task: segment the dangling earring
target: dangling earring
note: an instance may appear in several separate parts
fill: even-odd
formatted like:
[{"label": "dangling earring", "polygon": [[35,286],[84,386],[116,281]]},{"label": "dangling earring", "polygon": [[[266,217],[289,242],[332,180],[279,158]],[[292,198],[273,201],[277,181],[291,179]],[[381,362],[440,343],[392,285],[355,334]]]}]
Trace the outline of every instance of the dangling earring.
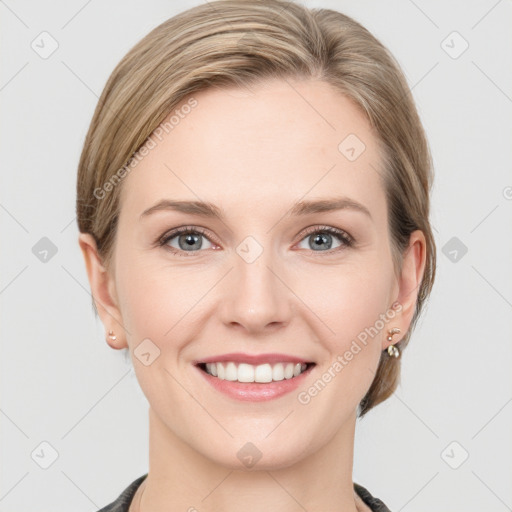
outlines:
[{"label": "dangling earring", "polygon": [[[400,353],[399,349],[394,345],[392,344],[388,346],[387,351],[389,355],[393,357],[398,358],[400,354]],[[392,329],[388,331],[388,336],[387,340],[392,342],[392,336],[401,332],[402,331],[398,328],[392,328]]]},{"label": "dangling earring", "polygon": [[112,341],[116,341],[117,338],[115,334],[112,330],[109,330],[108,333],[108,338]]}]

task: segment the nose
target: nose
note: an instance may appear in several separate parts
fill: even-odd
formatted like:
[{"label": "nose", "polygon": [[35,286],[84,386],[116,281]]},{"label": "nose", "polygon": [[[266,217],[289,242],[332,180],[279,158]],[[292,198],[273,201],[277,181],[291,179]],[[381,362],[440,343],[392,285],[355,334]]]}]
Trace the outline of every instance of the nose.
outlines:
[{"label": "nose", "polygon": [[248,260],[238,254],[234,254],[232,270],[224,281],[220,301],[220,317],[224,324],[230,328],[237,328],[251,334],[264,334],[266,330],[273,332],[289,323],[292,309],[292,300],[293,294],[290,290],[290,286],[286,282],[286,275],[269,249],[265,249],[254,261]]}]

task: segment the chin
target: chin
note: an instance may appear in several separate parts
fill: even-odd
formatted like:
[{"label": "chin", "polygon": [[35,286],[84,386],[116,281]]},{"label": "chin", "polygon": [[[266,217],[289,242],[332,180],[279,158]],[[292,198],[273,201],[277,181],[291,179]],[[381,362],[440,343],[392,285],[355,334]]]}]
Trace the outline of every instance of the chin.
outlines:
[{"label": "chin", "polygon": [[231,439],[228,443],[224,443],[221,451],[207,453],[203,454],[213,462],[228,469],[245,472],[258,471],[273,471],[287,468],[298,462],[305,455],[302,447],[290,442],[289,445],[284,445],[276,436],[276,440],[261,443],[245,440],[241,442]]}]

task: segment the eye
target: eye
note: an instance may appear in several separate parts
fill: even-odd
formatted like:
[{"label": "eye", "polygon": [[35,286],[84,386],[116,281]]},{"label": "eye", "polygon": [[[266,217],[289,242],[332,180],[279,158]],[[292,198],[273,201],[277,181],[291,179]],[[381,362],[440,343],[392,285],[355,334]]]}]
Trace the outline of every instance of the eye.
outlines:
[{"label": "eye", "polygon": [[[183,227],[177,228],[167,233],[158,241],[158,245],[164,246],[174,253],[180,256],[189,256],[188,252],[197,252],[201,249],[204,248],[202,240],[205,239],[211,244],[207,237],[204,235],[205,231],[204,229],[190,226],[185,226]],[[173,244],[169,243],[173,240]]]},{"label": "eye", "polygon": [[[191,226],[183,226],[166,233],[157,241],[157,245],[161,246],[180,256],[192,256],[194,252],[200,252],[201,249],[215,247],[205,234],[207,232],[203,228]],[[310,239],[310,242],[306,248],[315,252],[336,252],[344,248],[353,246],[354,242],[353,238],[343,230],[329,226],[314,226],[306,230],[306,235],[300,242]],[[332,248],[333,242],[333,238],[337,239],[340,244],[336,247]],[[203,238],[210,244],[210,247],[204,247]],[[321,251],[317,251],[318,247]]]},{"label": "eye", "polygon": [[[306,232],[306,237],[302,239],[305,240],[310,239],[307,249],[313,250],[315,252],[335,252],[346,247],[350,247],[353,245],[354,241],[351,236],[344,231],[330,226],[317,226],[308,229]],[[332,249],[332,241],[333,237],[338,239],[341,242],[340,245]],[[315,250],[318,248],[322,249],[319,251]]]}]

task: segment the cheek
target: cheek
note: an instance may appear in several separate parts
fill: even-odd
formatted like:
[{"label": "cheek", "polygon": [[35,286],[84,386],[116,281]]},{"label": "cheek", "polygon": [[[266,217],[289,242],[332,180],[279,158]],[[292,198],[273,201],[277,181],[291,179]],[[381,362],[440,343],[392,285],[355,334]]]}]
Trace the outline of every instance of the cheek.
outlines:
[{"label": "cheek", "polygon": [[[310,274],[307,282],[301,287],[305,302],[323,322],[319,332],[325,333],[318,338],[322,344],[326,357],[322,360],[321,381],[332,383],[328,385],[329,391],[320,399],[326,406],[337,397],[344,396],[347,403],[337,411],[340,419],[359,403],[368,390],[375,376],[382,352],[382,344],[387,329],[392,326],[386,313],[390,312],[390,293],[393,277],[391,267],[377,257],[371,263],[369,259],[364,263],[343,266]],[[383,321],[383,315],[387,320]]]},{"label": "cheek", "polygon": [[[328,335],[326,339],[336,340],[336,344],[341,348],[361,332],[375,324],[391,305],[389,301],[392,282],[391,268],[376,261],[349,265],[341,265],[329,268],[320,268],[316,271],[306,273],[307,277],[300,279],[297,283],[297,293],[303,300],[326,325]],[[381,322],[377,324],[382,328]]]},{"label": "cheek", "polygon": [[[180,363],[179,359],[183,349],[189,341],[192,330],[190,325],[195,309],[192,309],[203,293],[185,275],[178,276],[174,269],[150,267],[140,262],[139,266],[131,264],[129,272],[119,273],[121,288],[123,321],[128,331],[127,337],[133,361],[133,366],[139,383],[149,402],[158,409],[167,407],[167,395],[162,396],[162,390],[166,390],[173,398],[173,403],[177,408],[181,402],[186,403],[186,394],[173,378],[174,371]],[[153,343],[147,343],[148,338]],[[148,358],[143,357],[147,352]]]},{"label": "cheek", "polygon": [[163,275],[159,280],[152,279],[148,274],[142,274],[138,276],[127,277],[123,289],[123,296],[122,312],[125,324],[130,333],[133,342],[137,343],[139,337],[154,339],[159,346],[160,341],[179,319],[178,317],[183,315],[182,306],[186,301],[181,284],[174,285],[161,280],[166,279]]},{"label": "cheek", "polygon": [[340,422],[357,405],[367,392],[375,376],[382,352],[382,343],[387,331],[393,325],[389,315],[395,315],[389,302],[392,279],[391,270],[378,263],[374,265],[366,265],[362,268],[339,268],[328,276],[322,272],[316,275],[309,274],[310,284],[304,283],[302,290],[304,301],[321,320],[320,332],[325,333],[318,337],[326,356],[322,361],[322,368],[317,378],[326,383],[327,390],[317,402],[327,408],[342,395],[344,401],[335,412],[337,418]]},{"label": "cheek", "polygon": [[164,264],[142,256],[130,259],[126,258],[118,274],[118,283],[123,321],[129,333],[128,338],[133,349],[145,338],[153,340],[161,350],[166,350],[172,340],[172,352],[179,353],[181,340],[185,343],[187,337],[183,331],[193,318],[201,310],[203,297],[214,281],[215,276],[208,272],[195,272],[184,266],[173,266],[171,262]]}]

